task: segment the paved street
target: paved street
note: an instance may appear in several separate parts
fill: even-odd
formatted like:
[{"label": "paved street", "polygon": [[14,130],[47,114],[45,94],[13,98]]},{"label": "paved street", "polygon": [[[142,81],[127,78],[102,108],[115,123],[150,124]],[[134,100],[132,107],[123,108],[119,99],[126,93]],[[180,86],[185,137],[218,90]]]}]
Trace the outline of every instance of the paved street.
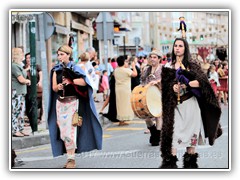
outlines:
[{"label": "paved street", "polygon": [[[76,167],[80,169],[89,168],[156,168],[160,166],[161,159],[159,151],[159,147],[152,147],[148,142],[149,138],[149,134],[144,134],[146,127],[144,120],[135,119],[129,126],[120,127],[114,123],[110,123],[108,127],[104,129],[103,150],[99,151],[93,151],[77,155],[76,160]],[[198,152],[200,157],[198,162],[200,168],[229,168],[229,156],[228,127],[228,110],[227,106],[222,106],[223,112],[221,118],[221,122],[224,134],[214,143],[216,144],[212,147],[208,146],[209,145],[198,147]],[[52,157],[50,144],[43,145],[30,148],[16,150],[19,161],[16,168],[62,168],[66,161],[66,156],[55,158]],[[178,155],[179,160],[177,165],[182,168],[182,156],[184,152],[184,149],[180,149]]]}]

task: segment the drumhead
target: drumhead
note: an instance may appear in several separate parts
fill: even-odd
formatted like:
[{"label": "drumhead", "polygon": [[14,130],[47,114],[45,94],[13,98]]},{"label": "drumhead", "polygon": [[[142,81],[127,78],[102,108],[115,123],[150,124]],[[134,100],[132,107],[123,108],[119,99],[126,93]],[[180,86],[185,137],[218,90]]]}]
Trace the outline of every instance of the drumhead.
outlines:
[{"label": "drumhead", "polygon": [[161,93],[158,87],[156,86],[150,86],[147,91],[146,96],[147,105],[150,112],[154,117],[158,117],[162,116],[162,98]]}]

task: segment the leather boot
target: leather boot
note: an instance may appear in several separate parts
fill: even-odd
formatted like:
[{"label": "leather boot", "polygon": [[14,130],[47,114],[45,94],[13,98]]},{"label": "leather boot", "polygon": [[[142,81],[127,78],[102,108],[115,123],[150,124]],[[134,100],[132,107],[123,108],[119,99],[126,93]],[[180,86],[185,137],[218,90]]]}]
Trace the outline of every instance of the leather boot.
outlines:
[{"label": "leather boot", "polygon": [[150,135],[151,133],[149,141],[152,146],[159,146],[160,140],[160,133],[161,131],[156,129],[156,126],[154,125],[150,127],[147,128],[150,130]]},{"label": "leather boot", "polygon": [[188,154],[186,151],[185,154],[183,156],[183,168],[198,168],[197,160],[198,156],[198,153],[192,154]]},{"label": "leather boot", "polygon": [[171,169],[178,168],[177,164],[175,163],[179,160],[178,159],[176,155],[175,156],[171,155],[169,157],[165,158],[163,158],[162,165],[158,168],[167,169]]}]

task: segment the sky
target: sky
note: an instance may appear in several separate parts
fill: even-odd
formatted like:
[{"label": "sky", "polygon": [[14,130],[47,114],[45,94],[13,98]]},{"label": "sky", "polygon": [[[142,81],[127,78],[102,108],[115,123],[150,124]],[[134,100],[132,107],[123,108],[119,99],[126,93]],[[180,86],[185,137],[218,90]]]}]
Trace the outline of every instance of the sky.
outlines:
[{"label": "sky", "polygon": [[[218,179],[236,179],[236,177],[240,175],[239,166],[240,162],[239,147],[239,142],[238,137],[240,137],[238,127],[240,127],[237,111],[239,106],[239,101],[240,101],[238,89],[240,87],[237,78],[239,75],[239,63],[240,59],[237,58],[239,34],[239,20],[236,18],[240,16],[238,1],[234,0],[225,0],[211,1],[207,0],[195,1],[190,2],[189,0],[173,0],[157,2],[157,0],[138,0],[134,1],[124,0],[119,1],[93,0],[82,1],[70,0],[66,1],[54,0],[31,1],[27,0],[7,0],[1,2],[1,17],[1,27],[0,29],[1,41],[0,45],[2,50],[1,57],[2,67],[0,71],[0,80],[1,84],[0,93],[0,111],[3,115],[1,119],[1,126],[2,148],[0,148],[1,162],[0,166],[1,172],[1,176],[5,179],[38,179],[47,179],[56,177],[60,180],[61,179],[79,178],[82,179],[91,176],[92,178],[105,179],[111,179],[116,178],[116,173],[112,172],[106,172],[70,173],[60,173],[42,172],[10,172],[8,164],[9,141],[8,124],[9,126],[11,105],[9,102],[10,85],[9,52],[11,45],[9,41],[9,9],[83,9],[114,9],[118,10],[118,8],[125,9],[189,9],[231,9],[231,31],[230,35],[231,41],[231,46],[230,50],[231,54],[229,67],[231,72],[230,76],[231,80],[230,90],[231,102],[229,110],[230,112],[229,120],[231,120],[231,140],[232,170],[229,172],[183,172],[133,172],[135,173],[118,172],[119,177],[143,179],[161,178],[178,179],[201,179],[205,178]],[[41,176],[36,175],[41,173]]]}]

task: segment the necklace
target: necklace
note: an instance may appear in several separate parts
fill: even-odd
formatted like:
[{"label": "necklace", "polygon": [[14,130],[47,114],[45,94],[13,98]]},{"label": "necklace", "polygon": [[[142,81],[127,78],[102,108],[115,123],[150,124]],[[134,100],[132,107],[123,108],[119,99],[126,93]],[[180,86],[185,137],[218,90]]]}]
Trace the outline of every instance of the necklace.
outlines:
[{"label": "necklace", "polygon": [[151,70],[151,74],[149,74],[149,77],[153,77],[155,80],[156,76],[154,75],[158,69],[159,66],[159,64],[153,72],[153,67]]},{"label": "necklace", "polygon": [[153,68],[152,66],[151,73],[151,74],[155,74],[155,73],[157,70],[159,66],[158,64],[154,71],[153,72]]}]

